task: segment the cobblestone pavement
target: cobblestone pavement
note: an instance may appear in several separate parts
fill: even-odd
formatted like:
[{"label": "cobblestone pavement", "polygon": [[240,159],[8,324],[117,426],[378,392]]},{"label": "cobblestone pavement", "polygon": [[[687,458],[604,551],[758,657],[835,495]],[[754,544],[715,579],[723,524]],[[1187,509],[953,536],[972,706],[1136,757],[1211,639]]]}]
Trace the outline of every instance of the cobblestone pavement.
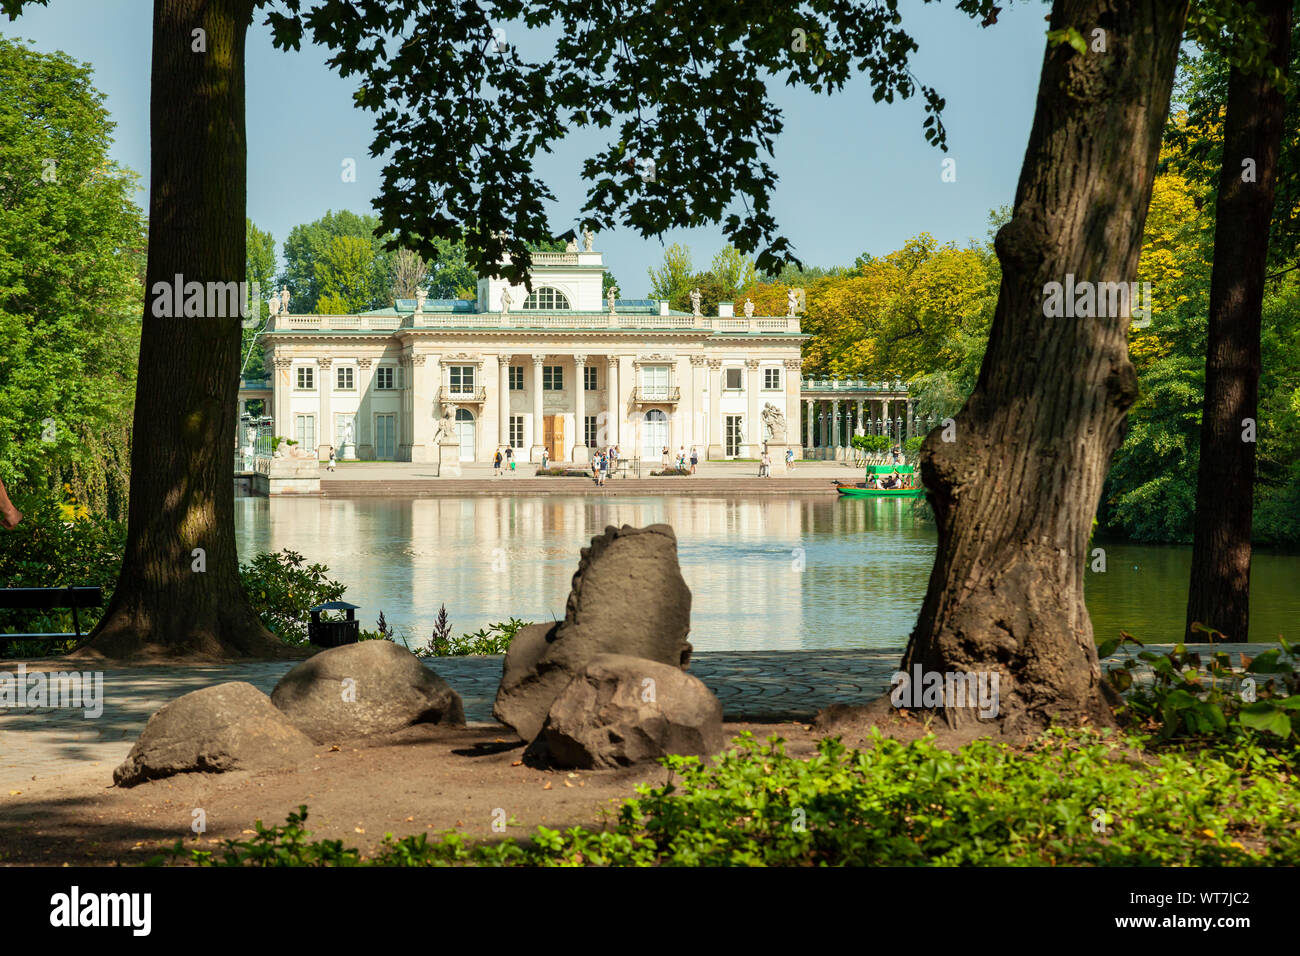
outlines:
[{"label": "cobblestone pavement", "polygon": [[[103,713],[88,719],[79,708],[0,708],[0,807],[7,792],[32,779],[101,766],[106,778],[125,757],[150,716],[168,699],[224,681],[247,681],[268,694],[295,661],[107,669],[103,671]],[[806,720],[831,703],[862,703],[886,691],[902,650],[873,650],[736,652],[696,652],[689,669],[719,696],[727,720]],[[469,723],[491,722],[492,703],[501,672],[501,656],[429,659],[428,664],[461,694]],[[1242,651],[1254,655],[1272,646],[1235,644],[1216,647],[1235,656]],[[16,674],[19,662],[0,662],[0,672]],[[43,661],[28,672],[63,669]]]}]

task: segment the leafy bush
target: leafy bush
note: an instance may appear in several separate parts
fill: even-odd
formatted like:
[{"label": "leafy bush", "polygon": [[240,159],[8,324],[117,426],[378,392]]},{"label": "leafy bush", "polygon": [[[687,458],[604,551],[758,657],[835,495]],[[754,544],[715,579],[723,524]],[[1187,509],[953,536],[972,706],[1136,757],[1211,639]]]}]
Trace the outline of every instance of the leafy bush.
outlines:
[{"label": "leafy bush", "polygon": [[537,469],[536,476],[567,477],[571,477],[590,478],[590,472],[575,469],[560,467],[553,467],[545,469]]},{"label": "leafy bush", "polygon": [[341,583],[327,578],[328,568],[321,564],[306,565],[303,556],[289,549],[276,553],[265,552],[257,554],[249,565],[241,565],[239,571],[242,586],[250,604],[268,630],[289,643],[300,645],[306,643],[310,607],[326,602],[341,599],[347,587]]},{"label": "leafy bush", "polygon": [[690,469],[680,469],[673,467],[665,470],[655,471],[650,472],[650,476],[690,476]]},{"label": "leafy bush", "polygon": [[853,447],[871,454],[885,453],[896,443],[889,435],[853,435],[850,442]]},{"label": "leafy bush", "polygon": [[518,630],[530,623],[512,617],[506,621],[490,624],[476,632],[463,634],[459,639],[451,637],[444,617],[439,618],[444,626],[441,630],[437,628],[426,646],[415,651],[418,656],[464,656],[501,654],[505,653]]},{"label": "leafy bush", "polygon": [[[126,543],[126,524],[87,513],[64,486],[62,495],[49,491],[13,495],[13,502],[25,517],[13,531],[0,532],[0,579],[6,587],[98,586],[104,589],[106,607],[115,588]],[[0,632],[70,632],[74,629],[71,609],[32,610],[0,608]],[[18,642],[0,646],[0,653],[19,657],[36,656],[69,649],[75,640]],[[78,609],[82,632],[86,633],[100,620],[104,607]]]},{"label": "leafy bush", "polygon": [[[1144,651],[1106,673],[1112,687],[1126,696],[1116,715],[1146,731],[1158,732],[1160,741],[1177,739],[1233,745],[1257,743],[1268,748],[1287,747],[1294,750],[1300,742],[1300,681],[1295,653],[1284,637],[1279,636],[1281,647],[1270,649],[1250,660],[1241,674],[1232,669],[1227,653],[1217,652],[1210,654],[1203,672],[1201,655],[1179,644],[1167,655]],[[1108,657],[1125,643],[1141,644],[1133,636],[1121,631],[1121,637],[1102,643],[1098,648],[1099,657]],[[1194,628],[1222,638],[1222,633],[1195,624]],[[1150,670],[1149,680],[1133,676],[1144,668]]]},{"label": "leafy bush", "polygon": [[923,433],[922,435],[915,435],[909,438],[904,442],[902,447],[905,454],[909,461],[914,460],[918,456],[920,448],[926,437]]},{"label": "leafy bush", "polygon": [[372,860],[334,841],[306,842],[304,806],[287,823],[244,841],[228,840],[219,851],[186,849],[181,841],[152,863],[176,860],[206,865],[670,865],[1132,865],[1281,865],[1300,858],[1300,840],[1292,809],[1300,796],[1293,765],[1258,751],[1195,755],[1169,752],[1132,759],[1143,739],[1086,731],[1053,731],[1023,749],[982,739],[949,753],[929,738],[906,744],[874,734],[867,750],[849,750],[835,737],[820,741],[815,755],[805,760],[787,755],[780,737],[761,744],[747,732],[710,767],[693,757],[671,756],[663,761],[678,778],[661,787],[640,786],[605,830],[538,828],[528,842],[469,843],[452,831],[431,842],[424,833],[396,840],[390,833]]}]

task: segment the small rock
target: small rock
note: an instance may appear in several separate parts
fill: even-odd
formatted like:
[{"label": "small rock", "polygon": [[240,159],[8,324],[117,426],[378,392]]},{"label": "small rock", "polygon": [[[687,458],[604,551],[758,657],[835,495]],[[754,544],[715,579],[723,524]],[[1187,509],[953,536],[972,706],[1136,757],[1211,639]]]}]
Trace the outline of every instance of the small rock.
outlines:
[{"label": "small rock", "polygon": [[415,723],[465,724],[462,699],[450,686],[409,651],[389,641],[375,639],[323,650],[290,670],[275,686],[270,700],[303,732],[320,744],[395,732]]},{"label": "small rock", "polygon": [[532,752],[547,759],[553,766],[586,769],[624,767],[649,762],[669,754],[709,756],[723,749],[722,708],[715,695],[699,680],[670,665],[624,655],[605,654],[592,658],[554,701]]},{"label": "small rock", "polygon": [[218,772],[289,767],[313,755],[313,742],[290,722],[260,690],[245,682],[228,682],[192,692],[168,702],[153,715],[123,764],[114,770],[114,783],[125,788],[145,781],[187,772]]}]

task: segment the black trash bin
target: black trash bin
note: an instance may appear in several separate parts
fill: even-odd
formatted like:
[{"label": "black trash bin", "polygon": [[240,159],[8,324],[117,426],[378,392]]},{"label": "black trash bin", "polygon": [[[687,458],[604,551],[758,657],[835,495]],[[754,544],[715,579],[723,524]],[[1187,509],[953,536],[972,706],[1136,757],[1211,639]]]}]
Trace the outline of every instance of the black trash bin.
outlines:
[{"label": "black trash bin", "polygon": [[[330,601],[314,607],[310,609],[311,620],[308,626],[308,635],[310,643],[322,647],[335,647],[358,642],[359,638],[359,624],[354,613],[359,607],[343,601]],[[324,621],[320,620],[321,611],[346,610],[346,620]]]}]

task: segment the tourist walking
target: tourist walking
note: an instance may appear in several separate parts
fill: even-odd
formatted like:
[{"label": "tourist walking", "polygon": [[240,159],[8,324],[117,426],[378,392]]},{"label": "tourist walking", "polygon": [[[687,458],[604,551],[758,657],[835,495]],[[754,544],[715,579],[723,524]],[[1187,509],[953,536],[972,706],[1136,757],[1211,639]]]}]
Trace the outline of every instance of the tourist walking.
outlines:
[{"label": "tourist walking", "polygon": [[686,471],[686,454],[684,446],[679,446],[679,450],[677,454],[676,465],[677,470],[682,471]]},{"label": "tourist walking", "polygon": [[698,453],[696,447],[693,446],[690,453],[690,474],[696,474],[698,462]]},{"label": "tourist walking", "polygon": [[619,454],[618,446],[614,445],[607,450],[606,459],[609,472],[612,474],[616,473]]},{"label": "tourist walking", "polygon": [[547,470],[549,463],[549,453],[547,449],[543,448],[541,460],[541,470]]},{"label": "tourist walking", "polygon": [[788,471],[793,471],[795,458],[794,452],[792,448],[787,448],[785,458],[786,467]]},{"label": "tourist walking", "polygon": [[662,450],[661,457],[661,470],[667,471],[669,467],[669,456],[670,454],[669,449],[666,445]]},{"label": "tourist walking", "polygon": [[771,477],[770,469],[772,463],[770,453],[764,449],[760,462],[760,468],[759,477]]},{"label": "tourist walking", "polygon": [[501,468],[503,460],[502,448],[498,448],[495,454],[493,462],[494,468],[494,478],[501,476]]},{"label": "tourist walking", "polygon": [[336,460],[335,449],[332,446],[329,453],[329,457],[327,465],[327,469],[331,472],[335,472]]},{"label": "tourist walking", "polygon": [[505,448],[505,461],[511,471],[515,470],[515,460],[513,452],[513,447],[508,444]]}]

